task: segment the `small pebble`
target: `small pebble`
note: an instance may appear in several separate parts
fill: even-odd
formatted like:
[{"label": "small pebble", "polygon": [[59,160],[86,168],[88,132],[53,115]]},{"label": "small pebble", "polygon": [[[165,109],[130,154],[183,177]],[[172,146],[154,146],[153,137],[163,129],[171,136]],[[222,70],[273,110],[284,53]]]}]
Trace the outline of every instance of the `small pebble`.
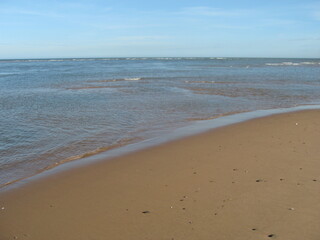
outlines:
[{"label": "small pebble", "polygon": [[268,237],[271,238],[275,236],[274,234],[269,234]]},{"label": "small pebble", "polygon": [[288,210],[296,210],[293,208],[288,208]]},{"label": "small pebble", "polygon": [[256,231],[257,229],[256,228],[252,228],[252,231]]},{"label": "small pebble", "polygon": [[2,207],[1,210],[4,210],[5,208],[6,207]]},{"label": "small pebble", "polygon": [[264,180],[260,179],[257,179],[256,182],[262,182]]},{"label": "small pebble", "polygon": [[143,211],[142,213],[146,214],[151,212],[149,211]]}]

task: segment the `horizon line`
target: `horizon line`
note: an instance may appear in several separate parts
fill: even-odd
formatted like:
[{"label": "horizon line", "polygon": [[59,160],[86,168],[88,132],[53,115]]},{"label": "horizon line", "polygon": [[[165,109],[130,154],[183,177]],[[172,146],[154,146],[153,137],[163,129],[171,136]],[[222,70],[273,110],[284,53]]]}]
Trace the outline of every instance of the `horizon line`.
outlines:
[{"label": "horizon line", "polygon": [[41,60],[70,59],[136,59],[162,59],[169,58],[167,59],[173,58],[171,59],[177,58],[186,59],[191,58],[195,58],[202,59],[200,58],[206,59],[204,58],[223,59],[230,59],[234,58],[241,59],[320,59],[320,57],[239,57],[235,56],[233,57],[213,56],[204,57],[198,56],[183,56],[185,57],[177,56],[168,56],[162,57],[158,56],[150,57],[145,57],[141,56],[137,57],[131,57],[127,56],[129,57],[51,57],[23,58],[0,58],[0,61],[9,60]]}]

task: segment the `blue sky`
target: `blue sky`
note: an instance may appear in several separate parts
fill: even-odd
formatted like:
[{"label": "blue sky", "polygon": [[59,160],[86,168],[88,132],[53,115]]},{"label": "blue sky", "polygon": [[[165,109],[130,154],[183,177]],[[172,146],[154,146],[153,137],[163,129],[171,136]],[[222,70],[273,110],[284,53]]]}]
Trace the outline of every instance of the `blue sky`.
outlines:
[{"label": "blue sky", "polygon": [[210,0],[169,0],[156,1],[148,0],[80,0],[76,1],[68,0],[0,0],[0,58],[32,58],[87,57],[172,57],[176,56],[183,57],[307,57],[320,58],[320,0],[308,0]]}]

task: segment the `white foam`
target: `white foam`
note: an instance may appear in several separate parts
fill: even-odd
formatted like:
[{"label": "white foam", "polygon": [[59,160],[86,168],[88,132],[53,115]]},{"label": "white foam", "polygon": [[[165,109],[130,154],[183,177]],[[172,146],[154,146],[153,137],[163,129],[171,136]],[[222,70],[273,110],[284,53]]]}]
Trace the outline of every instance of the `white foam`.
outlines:
[{"label": "white foam", "polygon": [[67,60],[62,59],[51,59],[46,61],[51,62],[63,62]]},{"label": "white foam", "polygon": [[228,58],[222,57],[212,57],[208,59],[212,60],[225,60]]},{"label": "white foam", "polygon": [[12,72],[0,72],[0,76],[4,76],[13,75],[19,74],[20,73]]},{"label": "white foam", "polygon": [[130,81],[138,81],[142,79],[140,78],[126,78],[123,80]]},{"label": "white foam", "polygon": [[300,63],[294,62],[283,62],[279,63],[266,63],[266,65],[271,66],[294,66],[309,65],[313,65],[320,64],[320,62],[298,62]]},{"label": "white foam", "polygon": [[320,62],[303,62],[300,64],[309,65],[313,65],[320,64]]}]

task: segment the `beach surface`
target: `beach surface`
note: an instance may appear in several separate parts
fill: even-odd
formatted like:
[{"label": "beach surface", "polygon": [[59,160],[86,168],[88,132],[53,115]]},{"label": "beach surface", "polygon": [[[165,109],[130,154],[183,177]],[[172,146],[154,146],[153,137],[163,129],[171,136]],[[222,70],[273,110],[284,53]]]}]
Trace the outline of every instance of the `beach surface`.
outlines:
[{"label": "beach surface", "polygon": [[189,240],[280,239],[287,240],[320,239],[319,223],[320,219],[320,110],[307,110],[297,112],[273,115],[219,128],[205,133],[178,140],[111,159],[57,173],[0,193],[0,240],[18,239],[47,240],[87,240],[91,239],[134,240],[152,239]]}]

